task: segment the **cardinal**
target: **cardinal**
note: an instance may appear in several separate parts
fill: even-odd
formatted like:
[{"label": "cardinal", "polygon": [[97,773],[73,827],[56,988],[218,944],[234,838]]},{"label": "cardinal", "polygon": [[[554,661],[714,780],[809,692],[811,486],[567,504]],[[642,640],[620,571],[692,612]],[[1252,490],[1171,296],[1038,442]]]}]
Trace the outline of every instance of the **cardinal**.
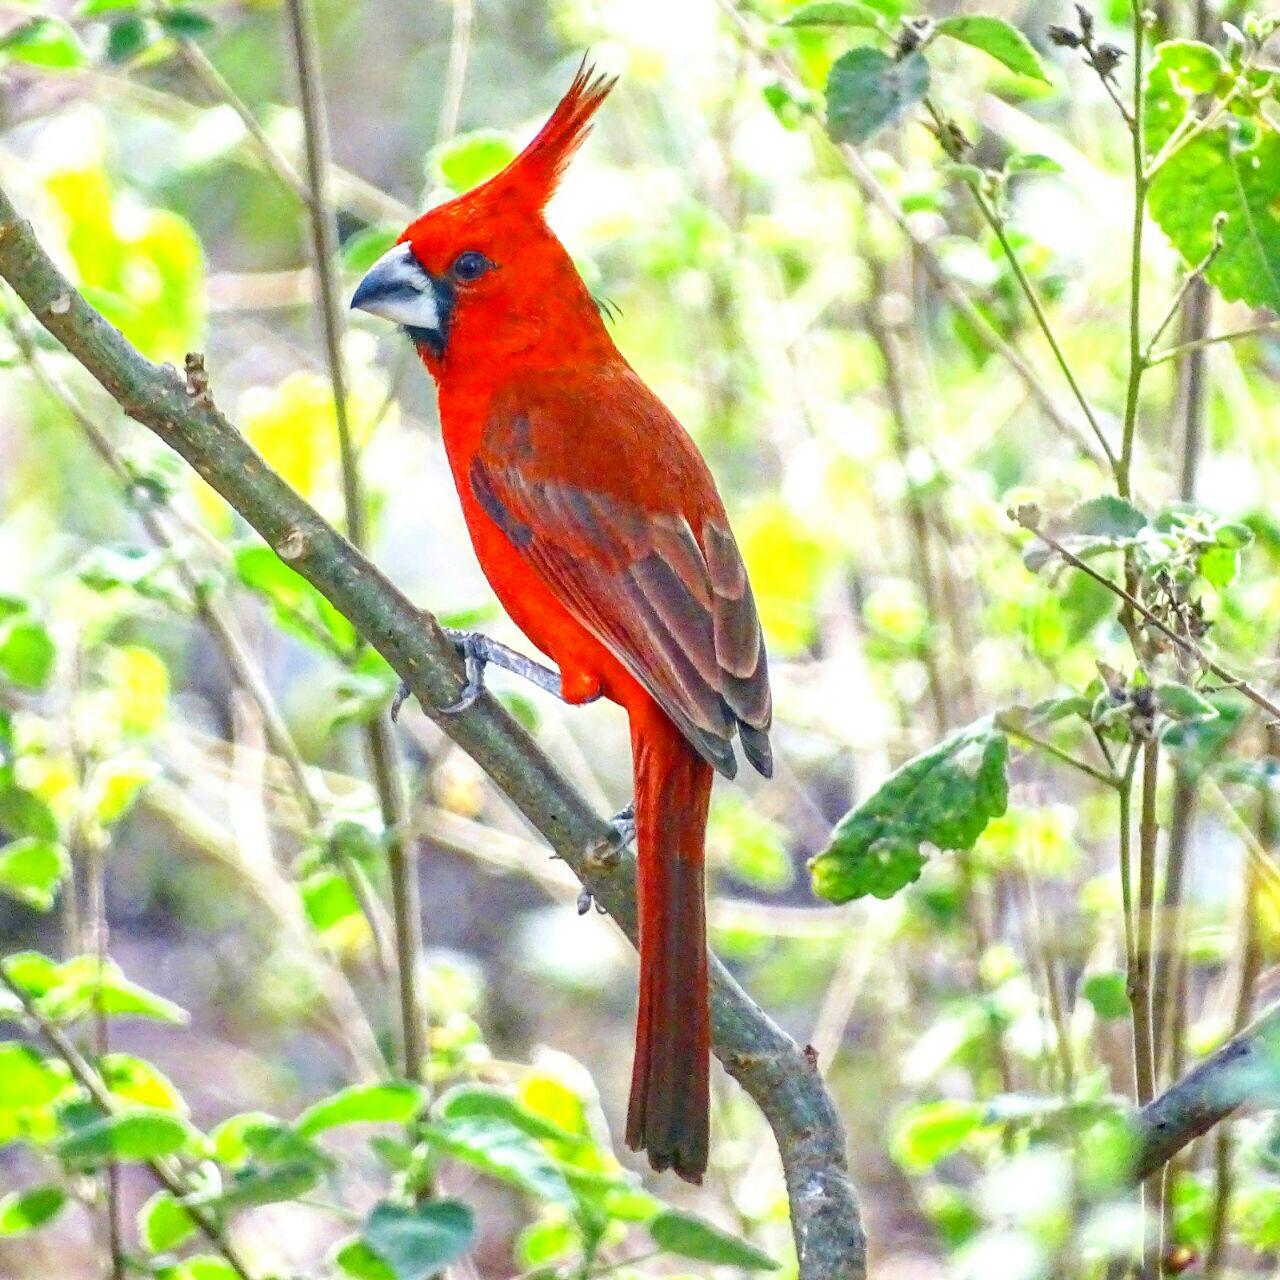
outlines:
[{"label": "cardinal", "polygon": [[473,546],[484,573],[514,623],[555,667],[546,667],[480,635],[455,633],[468,678],[457,712],[479,696],[486,664],[502,665],[531,678],[572,705],[608,698],[628,714],[633,761],[638,880],[640,974],[636,1044],[626,1134],[631,1149],[647,1151],[652,1166],[698,1183],[706,1169],[709,1137],[709,1013],[704,876],[705,832],[713,774],[736,775],[735,737],[753,767],[770,776],[771,699],[764,641],[744,564],[708,466],[687,433],[616,349],[597,305],[544,216],[547,202],[615,82],[584,63],[563,98],[530,144],[496,177],[416,219],[360,282],[350,305],[402,326],[436,384],[444,445]]}]

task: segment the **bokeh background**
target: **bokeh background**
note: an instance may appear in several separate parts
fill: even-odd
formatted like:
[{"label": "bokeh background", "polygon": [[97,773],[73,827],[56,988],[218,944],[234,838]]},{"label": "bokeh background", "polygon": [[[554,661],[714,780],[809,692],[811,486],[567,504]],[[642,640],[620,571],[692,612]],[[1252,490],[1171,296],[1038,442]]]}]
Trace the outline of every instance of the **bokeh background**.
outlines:
[{"label": "bokeh background", "polygon": [[[843,813],[905,760],[986,713],[1089,685],[1099,658],[1124,666],[1124,640],[1107,595],[1081,578],[1027,570],[1007,507],[1028,498],[1057,513],[1108,488],[1105,475],[941,294],[897,226],[868,203],[843,158],[780,88],[776,58],[815,88],[858,31],[779,28],[786,5],[679,0],[319,0],[316,10],[345,293],[404,218],[493,172],[537,128],[586,52],[621,78],[549,215],[595,293],[611,303],[616,343],[694,435],[718,478],[754,582],[773,663],[778,777],[717,785],[709,841],[714,945],[750,991],[800,1042],[814,1044],[842,1110],[878,1278],[1051,1275],[1071,1210],[1051,1151],[988,1121],[990,1098],[1058,1096],[1066,1041],[1079,1098],[1130,1090],[1113,794],[1048,758],[1015,753],[1010,806],[966,857],[936,856],[905,894],[836,907],[815,899],[805,867]],[[0,951],[72,956],[93,939],[95,863],[103,864],[110,954],[127,977],[187,1009],[190,1021],[113,1020],[110,1047],[155,1064],[203,1131],[246,1111],[291,1119],[396,1047],[396,1002],[338,859],[355,858],[378,896],[387,888],[362,725],[384,712],[395,683],[378,664],[352,658],[350,635],[284,581],[227,508],[121,413],[5,299],[0,372],[0,615],[32,622],[0,685],[21,783],[54,814],[75,873],[53,901],[0,899]],[[156,6],[90,3],[0,6],[0,181],[90,297],[150,357],[175,362],[202,350],[217,401],[290,482],[335,520],[343,511],[332,392],[320,341],[306,212],[237,114],[251,113],[277,156],[302,169],[298,87],[284,12],[271,1]],[[668,1203],[694,1209],[794,1266],[777,1155],[751,1102],[716,1068],[713,1169],[701,1190],[651,1175],[619,1142],[631,1055],[635,957],[606,916],[576,912],[577,887],[470,762],[411,705],[396,730],[421,881],[424,986],[437,1081],[539,1082],[579,1101],[600,1144]],[[1059,167],[1011,186],[1010,234],[1109,428],[1124,394],[1128,139],[1095,75],[1046,43],[1045,24],[1073,19],[1065,5],[992,0],[1046,54],[1052,84],[1038,85],[957,44],[937,54],[939,93],[992,165],[1010,151],[1047,154]],[[1146,379],[1136,474],[1137,497],[1152,510],[1179,493],[1189,411],[1198,415],[1197,501],[1258,534],[1229,590],[1206,591],[1215,643],[1265,685],[1275,661],[1278,341],[1264,336],[1209,351],[1194,411],[1177,361]],[[430,382],[403,338],[358,315],[344,333],[350,416],[368,494],[374,559],[424,609],[519,644],[474,564],[445,464]],[[1192,803],[1181,815],[1191,906],[1177,1045],[1189,1057],[1221,1040],[1235,1017],[1243,935],[1252,938],[1250,1000],[1270,984],[1277,906],[1263,893],[1243,927],[1244,845],[1228,813],[1254,818],[1260,791],[1253,775],[1234,785],[1234,812]],[[1074,409],[1001,252],[918,121],[882,134],[861,156],[955,284],[1026,358],[1068,418]],[[357,1140],[340,1135],[335,1186],[241,1213],[234,1228],[248,1257],[283,1274],[327,1275],[349,1224],[326,1200],[363,1215],[388,1174]],[[581,1250],[562,1209],[447,1161],[439,1185],[477,1206],[480,1238],[456,1275],[578,1274]],[[495,672],[492,683],[603,814],[630,798],[626,726],[610,706],[567,709]],[[15,1279],[103,1275],[100,1211],[75,1204],[44,1229],[0,1245],[0,1274]],[[309,813],[254,701],[191,602],[216,600],[286,725],[320,806]],[[1250,1194],[1238,1261],[1261,1268],[1280,1235],[1280,1193],[1248,1123],[1236,1148]],[[1188,1169],[1177,1203],[1190,1248],[1203,1249],[1213,1197],[1210,1150]],[[1154,230],[1144,264],[1157,321],[1180,279],[1177,258]],[[0,1147],[0,1189],[47,1178],[49,1156],[19,1142]],[[120,1172],[126,1227],[154,1187],[140,1166]],[[617,1222],[587,1274],[640,1253]],[[706,1263],[645,1255],[641,1273],[703,1273]],[[1170,34],[1191,32],[1195,6],[1170,4],[1158,15]],[[1211,300],[1215,330],[1267,318]],[[84,418],[128,469],[124,485],[87,440]],[[1126,4],[1097,20],[1121,44]],[[159,548],[138,511],[159,516],[168,540]],[[1173,771],[1159,801],[1171,818]]]}]

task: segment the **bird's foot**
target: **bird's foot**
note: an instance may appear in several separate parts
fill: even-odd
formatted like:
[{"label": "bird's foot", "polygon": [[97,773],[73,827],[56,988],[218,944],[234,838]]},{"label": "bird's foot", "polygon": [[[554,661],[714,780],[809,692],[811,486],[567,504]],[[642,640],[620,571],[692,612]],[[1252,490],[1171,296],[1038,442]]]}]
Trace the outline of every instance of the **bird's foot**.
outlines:
[{"label": "bird's foot", "polygon": [[594,905],[597,913],[602,915],[607,914],[606,908],[599,902],[595,898],[591,891],[584,886],[577,897],[577,911],[580,916],[586,915]]},{"label": "bird's foot", "polygon": [[610,869],[617,865],[621,853],[636,837],[635,807],[633,802],[609,820],[609,833],[589,850],[588,861],[593,865],[602,869]]},{"label": "bird's foot", "polygon": [[482,634],[450,628],[442,628],[445,636],[455,647],[464,662],[465,674],[465,683],[459,698],[452,704],[439,708],[440,715],[458,715],[472,706],[484,691],[484,670],[491,657],[492,640]]}]

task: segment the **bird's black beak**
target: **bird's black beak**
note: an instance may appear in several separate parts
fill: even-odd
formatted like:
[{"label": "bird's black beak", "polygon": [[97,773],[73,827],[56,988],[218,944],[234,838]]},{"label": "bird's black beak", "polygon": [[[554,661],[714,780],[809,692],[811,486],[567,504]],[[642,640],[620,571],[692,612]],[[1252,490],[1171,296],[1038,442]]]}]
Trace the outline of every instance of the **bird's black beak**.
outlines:
[{"label": "bird's black beak", "polygon": [[378,259],[361,281],[352,297],[350,306],[391,321],[404,327],[415,341],[428,346],[438,355],[442,354],[453,301],[452,290],[436,279],[421,266],[407,243],[400,243]]}]

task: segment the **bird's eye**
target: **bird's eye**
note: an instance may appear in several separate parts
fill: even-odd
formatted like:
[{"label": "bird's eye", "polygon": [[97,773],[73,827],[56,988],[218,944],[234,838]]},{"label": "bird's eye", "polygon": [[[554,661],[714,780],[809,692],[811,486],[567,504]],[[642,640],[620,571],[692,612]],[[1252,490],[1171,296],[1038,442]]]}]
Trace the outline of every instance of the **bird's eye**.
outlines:
[{"label": "bird's eye", "polygon": [[451,268],[451,273],[457,280],[467,282],[478,279],[487,273],[493,265],[490,261],[482,252],[471,250],[462,253],[456,258]]}]

